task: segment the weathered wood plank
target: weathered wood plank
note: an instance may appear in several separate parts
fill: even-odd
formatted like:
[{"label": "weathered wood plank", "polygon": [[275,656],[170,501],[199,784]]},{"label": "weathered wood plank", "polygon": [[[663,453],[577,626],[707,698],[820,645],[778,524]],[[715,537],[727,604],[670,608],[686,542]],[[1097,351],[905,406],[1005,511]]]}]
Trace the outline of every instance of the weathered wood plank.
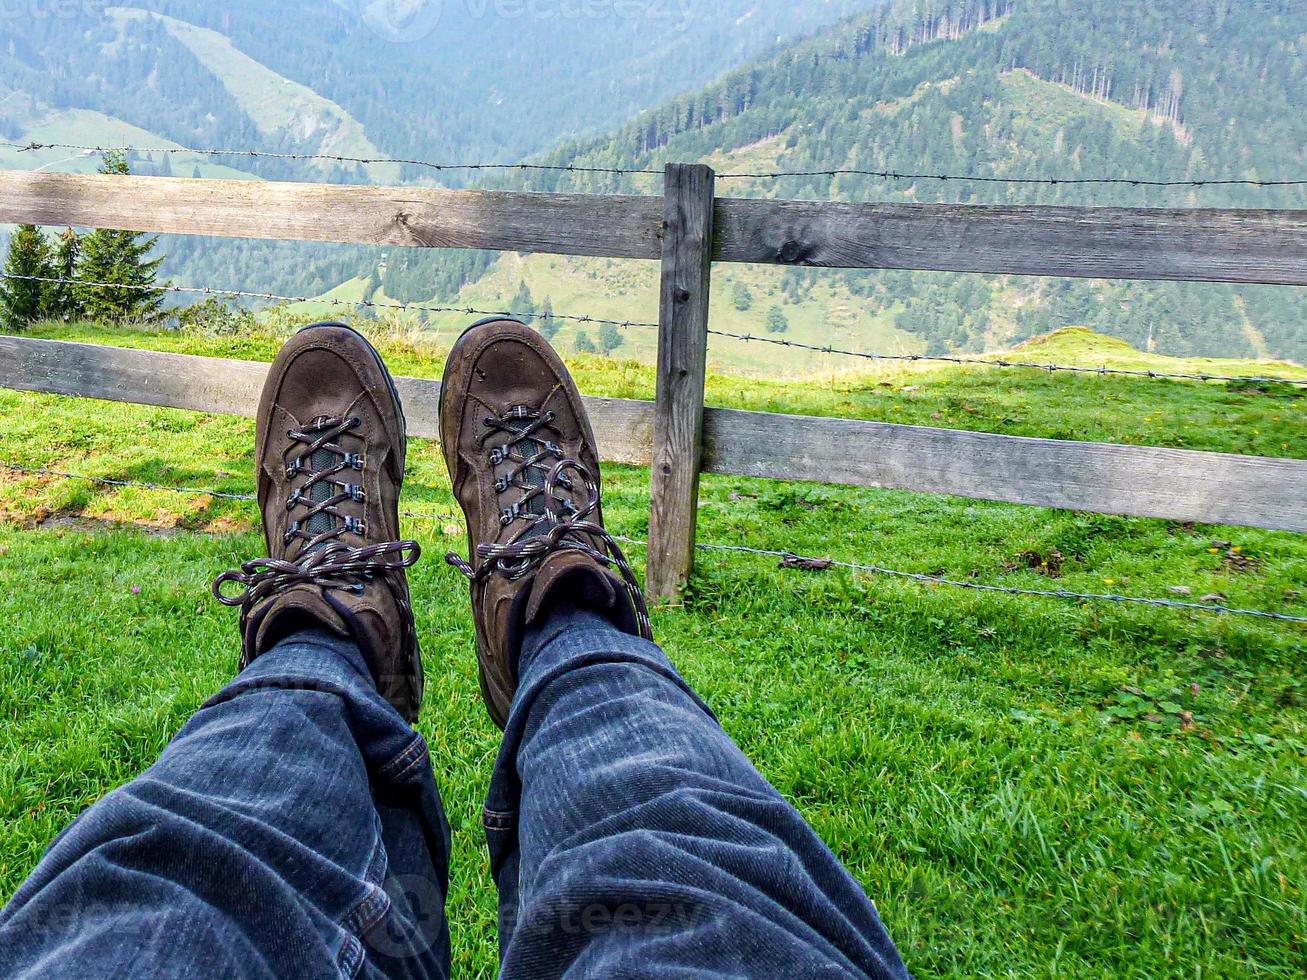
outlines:
[{"label": "weathered wood plank", "polygon": [[719,199],[716,208],[715,260],[805,266],[906,269],[1076,277],[1307,284],[1307,211],[1191,210],[825,203],[764,200]]},{"label": "weathered wood plank", "polygon": [[0,223],[106,228],[154,233],[422,247],[478,248],[595,256],[654,259],[660,256],[661,201],[656,197],[544,194],[276,182],[0,171]]},{"label": "weathered wood plank", "polygon": [[[770,478],[892,488],[1068,509],[1307,532],[1307,460],[1261,458],[1179,450],[1037,439],[851,420],[706,409],[703,426],[703,471]],[[0,336],[0,387],[188,409],[250,417],[254,413],[268,366],[264,364],[24,338]],[[654,405],[648,402],[587,398],[603,459],[646,466],[652,459]],[[397,378],[413,437],[437,438],[438,383],[430,380]]]},{"label": "weathered wood plank", "polygon": [[715,174],[704,165],[670,165],[666,168],[664,226],[657,381],[647,580],[648,593],[655,599],[673,599],[683,590],[694,565],[707,353],[708,310],[711,278]]},{"label": "weathered wood plank", "polygon": [[794,480],[905,489],[1057,508],[1208,523],[1222,523],[1307,532],[1307,460],[1264,458],[1170,449],[1040,439],[871,422],[710,409],[705,414],[704,471]]},{"label": "weathered wood plank", "polygon": [[[254,418],[269,365],[261,363],[24,338],[0,336],[0,383],[3,387]],[[586,398],[602,456],[607,461],[647,465],[652,455],[653,406],[648,402],[602,398]],[[440,383],[430,380],[401,377],[396,379],[412,436],[436,440],[439,435],[438,411]]]}]

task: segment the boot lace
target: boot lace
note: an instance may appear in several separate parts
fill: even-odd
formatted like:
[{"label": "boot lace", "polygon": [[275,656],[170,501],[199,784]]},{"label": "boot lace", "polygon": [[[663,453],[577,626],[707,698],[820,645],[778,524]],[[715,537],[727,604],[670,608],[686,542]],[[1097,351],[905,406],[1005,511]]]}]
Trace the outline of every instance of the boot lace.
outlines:
[{"label": "boot lace", "polygon": [[[343,504],[367,502],[361,479],[367,456],[347,451],[338,440],[362,425],[358,417],[340,418],[323,416],[300,428],[287,431],[290,446],[286,453],[286,478],[308,477],[286,500],[287,511],[302,511],[298,519],[289,524],[282,543],[289,549],[297,539],[303,543],[294,559],[260,558],[220,575],[212,585],[213,595],[224,605],[249,609],[263,600],[297,586],[310,585],[362,594],[367,584],[382,576],[404,610],[408,605],[390,577],[414,566],[421,556],[418,542],[408,540],[353,547],[341,539],[347,534],[363,537],[368,531],[366,520],[340,510]],[[358,472],[358,484],[340,479],[340,475]],[[232,593],[231,585],[239,586],[240,591]]]},{"label": "boot lace", "polygon": [[[496,480],[495,488],[499,497],[519,490],[519,498],[501,511],[500,522],[505,528],[517,521],[525,522],[520,532],[504,544],[478,544],[479,569],[451,551],[445,560],[476,584],[497,575],[516,582],[537,571],[548,556],[560,551],[578,551],[620,574],[634,610],[640,637],[653,639],[647,606],[633,570],[619,545],[603,526],[591,519],[600,507],[600,489],[583,463],[571,458],[547,435],[556,435],[555,414],[519,406],[502,416],[485,418],[487,431],[481,437],[482,447],[498,434],[508,435],[508,442],[490,448],[487,455],[493,468],[509,463],[508,471]],[[572,496],[579,483],[586,490],[586,503],[578,508]]]}]

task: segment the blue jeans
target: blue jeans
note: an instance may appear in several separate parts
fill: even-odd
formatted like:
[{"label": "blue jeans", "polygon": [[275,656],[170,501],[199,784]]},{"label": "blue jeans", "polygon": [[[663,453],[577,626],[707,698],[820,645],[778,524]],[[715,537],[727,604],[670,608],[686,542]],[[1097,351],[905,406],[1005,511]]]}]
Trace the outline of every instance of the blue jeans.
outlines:
[{"label": "blue jeans", "polygon": [[[450,840],[425,743],[376,692],[358,647],[324,631],[291,636],[262,657],[195,715],[145,774],[99,801],[61,834],[0,915],[0,977],[449,977],[450,949],[445,909]],[[563,608],[528,635],[519,665],[520,685],[492,782],[484,821],[499,895],[502,971],[504,976],[907,976],[867,895],[795,811],[753,768],[655,645],[621,634],[594,613]]]}]

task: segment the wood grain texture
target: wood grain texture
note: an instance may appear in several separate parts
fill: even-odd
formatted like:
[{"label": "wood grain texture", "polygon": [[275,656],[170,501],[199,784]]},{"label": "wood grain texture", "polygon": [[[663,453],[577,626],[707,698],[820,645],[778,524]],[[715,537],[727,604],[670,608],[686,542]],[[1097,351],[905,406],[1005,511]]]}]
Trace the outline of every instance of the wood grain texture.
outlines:
[{"label": "wood grain texture", "polygon": [[479,248],[578,255],[652,259],[660,257],[661,199],[653,197],[543,194],[248,181],[0,171],[0,223],[25,223],[223,237],[336,242],[413,247]]},{"label": "wood grain texture", "polygon": [[[1077,510],[1307,532],[1307,460],[1274,459],[1168,449],[1048,440],[851,420],[707,409],[703,421],[703,471],[759,477],[902,489]],[[0,336],[0,387],[252,417],[257,407],[268,364],[24,338]],[[647,402],[586,398],[603,460],[647,466],[652,458],[654,405]],[[397,378],[413,437],[438,439],[438,382],[423,379]]]},{"label": "wood grain texture", "polygon": [[1275,459],[1169,449],[1040,439],[881,423],[710,409],[705,414],[704,471],[786,479],[944,493],[981,499],[1095,512],[1307,532],[1307,460]]},{"label": "wood grain texture", "polygon": [[665,200],[658,359],[647,582],[648,593],[655,599],[673,599],[681,593],[694,566],[707,352],[708,311],[711,279],[715,173],[703,165],[668,165],[665,178]]},{"label": "wood grain texture", "polygon": [[721,199],[716,204],[714,258],[719,261],[850,268],[883,268],[1074,277],[1307,284],[1307,211],[1188,210],[827,203]]},{"label": "wood grain texture", "polygon": [[[269,364],[74,343],[0,336],[0,383],[2,387],[254,418]],[[586,402],[604,461],[648,465],[652,455],[653,409],[651,402],[589,397]],[[432,380],[396,377],[411,437],[439,439],[439,383]]]}]

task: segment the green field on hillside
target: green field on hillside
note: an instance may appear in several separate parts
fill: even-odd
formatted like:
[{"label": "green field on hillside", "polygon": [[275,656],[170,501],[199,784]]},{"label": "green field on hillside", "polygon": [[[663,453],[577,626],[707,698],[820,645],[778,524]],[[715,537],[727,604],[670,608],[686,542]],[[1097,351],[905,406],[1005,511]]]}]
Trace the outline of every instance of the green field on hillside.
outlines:
[{"label": "green field on hillside", "polygon": [[[982,594],[851,571],[793,572],[764,557],[705,551],[683,605],[655,613],[656,636],[762,772],[794,803],[869,891],[913,971],[925,976],[1301,976],[1307,968],[1307,680],[1307,631],[1300,625],[1145,607]],[[254,505],[203,494],[100,484],[0,470],[0,844],[0,902],[10,895],[73,815],[146,767],[194,709],[233,675],[238,649],[235,615],[209,597],[212,576],[263,551]],[[701,541],[798,552],[1001,585],[1160,597],[1223,595],[1229,605],[1307,615],[1307,539],[1301,535],[1064,512],[899,492],[708,476],[702,482]],[[859,375],[832,360],[821,384],[711,376],[711,404],[1005,432],[1300,458],[1307,454],[1307,392],[1287,385],[1241,387],[1017,370],[895,368]],[[479,820],[497,737],[480,704],[465,580],[442,563],[443,551],[467,549],[437,445],[414,440],[403,506],[426,555],[411,577],[429,687],[419,727],[427,737],[455,839],[450,914],[457,976],[492,976],[496,968],[495,901]],[[0,390],[0,464],[243,494],[252,490],[252,421]],[[79,326],[37,328],[33,336],[270,360],[288,324],[276,317],[265,332],[242,336]],[[1021,352],[1032,359],[1192,370],[1079,330],[1046,337]],[[397,374],[436,377],[453,323],[434,336],[365,322]],[[606,515],[614,532],[642,540],[648,531],[648,470],[606,466]],[[653,374],[643,363],[573,356],[563,347],[583,392],[648,398]],[[1293,366],[1231,361],[1228,372],[1307,377]]]}]

